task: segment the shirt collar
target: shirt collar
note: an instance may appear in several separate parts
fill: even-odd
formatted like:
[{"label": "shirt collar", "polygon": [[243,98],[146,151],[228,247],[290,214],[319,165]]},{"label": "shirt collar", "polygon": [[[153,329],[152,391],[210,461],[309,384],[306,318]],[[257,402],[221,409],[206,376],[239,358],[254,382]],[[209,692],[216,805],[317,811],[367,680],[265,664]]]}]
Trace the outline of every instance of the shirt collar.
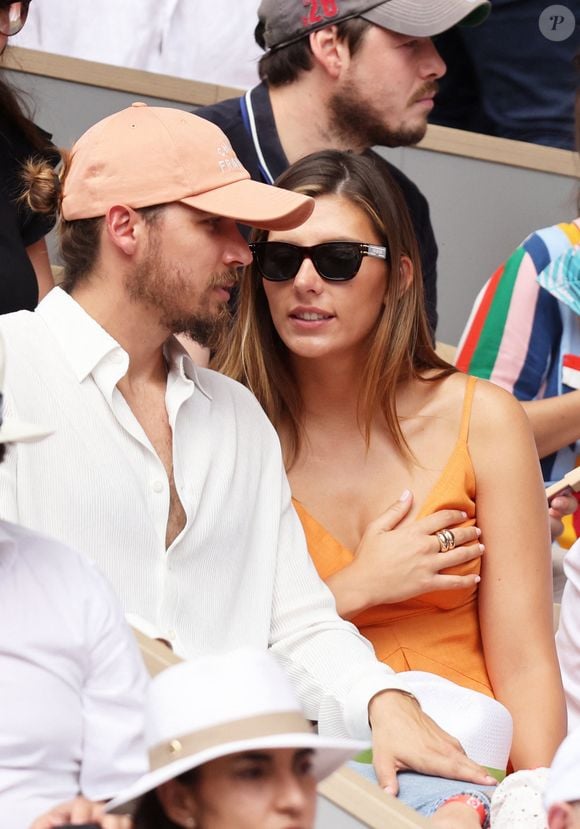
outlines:
[{"label": "shirt collar", "polygon": [[60,288],[56,287],[42,300],[35,311],[43,320],[59,344],[66,359],[76,376],[79,382],[83,382],[93,371],[103,358],[115,351],[126,354],[113,337],[68,294]]},{"label": "shirt collar", "polygon": [[[129,359],[128,354],[110,334],[67,293],[57,286],[40,302],[35,312],[41,317],[60,346],[63,354],[80,383],[93,373],[99,364],[107,357],[116,352],[122,359],[118,361],[126,367],[120,376],[124,375]],[[200,380],[198,370],[186,351],[176,338],[171,336],[163,349],[170,371],[185,381],[193,381],[203,394],[210,399],[212,398]]]},{"label": "shirt collar", "polygon": [[208,399],[212,399],[211,395],[204,386],[200,378],[200,372],[186,350],[175,336],[170,336],[167,341],[164,347],[164,355],[171,373],[186,381],[193,381],[196,386]]}]

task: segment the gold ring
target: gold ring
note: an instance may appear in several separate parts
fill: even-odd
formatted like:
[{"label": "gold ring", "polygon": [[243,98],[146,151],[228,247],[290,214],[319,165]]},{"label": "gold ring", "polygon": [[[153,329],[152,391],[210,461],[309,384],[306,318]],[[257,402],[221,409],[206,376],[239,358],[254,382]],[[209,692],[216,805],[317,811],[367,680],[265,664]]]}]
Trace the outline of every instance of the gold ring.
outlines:
[{"label": "gold ring", "polygon": [[455,548],[456,544],[454,533],[450,529],[445,529],[441,532],[446,536],[448,544],[447,545],[447,551],[451,550]]},{"label": "gold ring", "polygon": [[447,552],[449,549],[449,540],[445,532],[447,531],[437,531],[435,535],[439,543],[439,553]]}]

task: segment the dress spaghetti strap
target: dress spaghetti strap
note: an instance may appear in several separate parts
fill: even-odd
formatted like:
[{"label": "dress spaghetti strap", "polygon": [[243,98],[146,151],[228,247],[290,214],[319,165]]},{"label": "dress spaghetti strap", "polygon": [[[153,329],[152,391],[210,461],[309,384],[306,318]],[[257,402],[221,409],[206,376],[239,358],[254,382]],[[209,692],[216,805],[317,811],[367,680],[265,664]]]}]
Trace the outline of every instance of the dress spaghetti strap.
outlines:
[{"label": "dress spaghetti strap", "polygon": [[459,438],[458,442],[466,444],[468,439],[470,421],[475,385],[477,378],[471,375],[467,377],[463,408],[460,426]]}]

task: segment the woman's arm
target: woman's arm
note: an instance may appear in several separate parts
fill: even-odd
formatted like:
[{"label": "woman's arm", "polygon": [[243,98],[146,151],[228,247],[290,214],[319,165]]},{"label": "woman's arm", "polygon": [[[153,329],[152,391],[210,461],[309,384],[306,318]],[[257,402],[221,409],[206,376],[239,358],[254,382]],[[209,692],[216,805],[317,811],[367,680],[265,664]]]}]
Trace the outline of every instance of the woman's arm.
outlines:
[{"label": "woman's arm", "polygon": [[515,769],[550,765],[554,752],[566,733],[565,705],[553,634],[551,562],[547,506],[533,437],[529,422],[522,408],[512,396],[488,383],[479,382],[476,387],[470,431],[469,445],[476,476],[477,520],[486,549],[482,564],[482,578],[479,590],[479,611],[484,652],[489,676],[496,696],[511,712],[514,722],[514,736],[511,759]]},{"label": "woman's arm", "polygon": [[580,439],[580,391],[576,390],[558,396],[523,402],[523,406],[532,426],[538,454],[543,458]]},{"label": "woman's arm", "polygon": [[45,238],[43,238],[25,248],[35,272],[39,291],[39,302],[54,286],[54,280],[51,267]]}]

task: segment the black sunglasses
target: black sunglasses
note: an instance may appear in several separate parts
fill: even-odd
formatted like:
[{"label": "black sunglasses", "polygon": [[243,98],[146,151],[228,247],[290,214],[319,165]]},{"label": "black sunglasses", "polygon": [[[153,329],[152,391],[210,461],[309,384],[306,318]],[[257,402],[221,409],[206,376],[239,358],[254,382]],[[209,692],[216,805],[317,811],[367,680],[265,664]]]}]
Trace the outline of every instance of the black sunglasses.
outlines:
[{"label": "black sunglasses", "polygon": [[336,282],[352,280],[359,271],[364,255],[385,259],[389,258],[386,246],[346,241],[336,241],[323,243],[308,247],[275,241],[251,242],[250,247],[259,273],[266,280],[278,282],[291,280],[296,276],[305,258],[309,258],[319,275],[326,280]]},{"label": "black sunglasses", "polygon": [[25,0],[22,2],[4,2],[0,3],[0,34],[10,37],[20,32],[26,22],[30,0]]}]

